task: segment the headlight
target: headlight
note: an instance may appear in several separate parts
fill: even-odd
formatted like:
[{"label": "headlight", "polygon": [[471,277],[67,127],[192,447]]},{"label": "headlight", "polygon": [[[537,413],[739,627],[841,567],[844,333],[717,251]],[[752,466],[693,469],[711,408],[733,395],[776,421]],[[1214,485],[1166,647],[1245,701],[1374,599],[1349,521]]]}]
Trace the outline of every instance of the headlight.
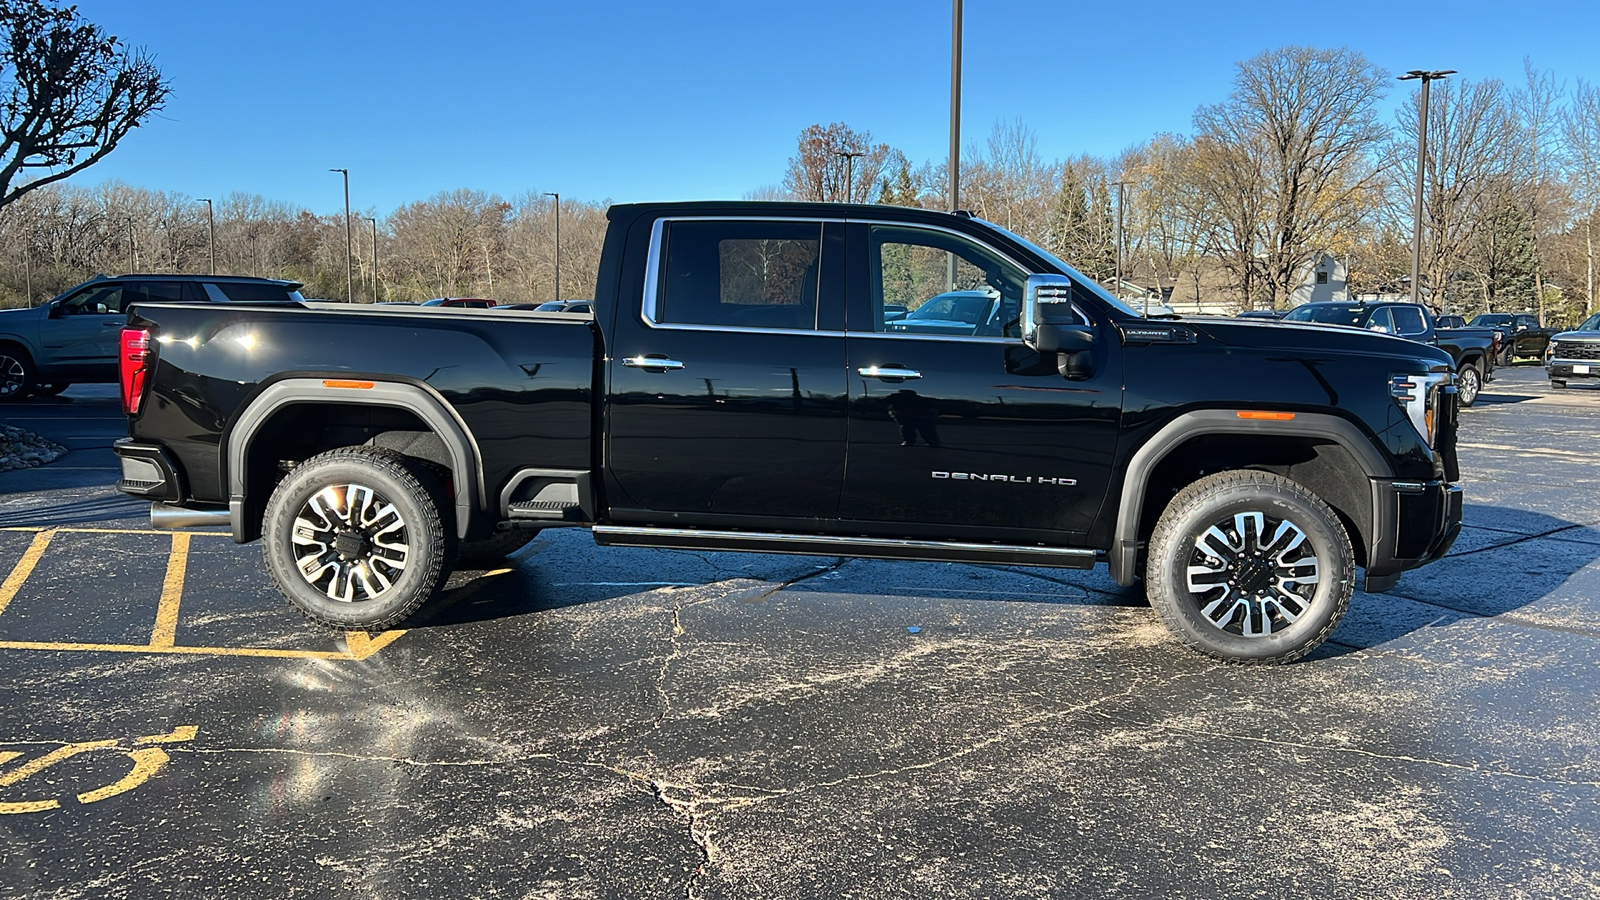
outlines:
[{"label": "headlight", "polygon": [[1391,394],[1404,411],[1419,435],[1423,437],[1430,449],[1434,446],[1438,421],[1437,407],[1440,395],[1440,389],[1452,382],[1453,377],[1448,371],[1423,374],[1399,374],[1391,377],[1390,386]]}]

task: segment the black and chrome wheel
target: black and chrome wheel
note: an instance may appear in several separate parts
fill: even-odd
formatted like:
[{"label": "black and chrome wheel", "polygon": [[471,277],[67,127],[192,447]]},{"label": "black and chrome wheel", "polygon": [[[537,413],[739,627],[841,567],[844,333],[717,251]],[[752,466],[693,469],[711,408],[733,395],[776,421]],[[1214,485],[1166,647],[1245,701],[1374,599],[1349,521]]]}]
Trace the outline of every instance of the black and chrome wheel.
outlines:
[{"label": "black and chrome wheel", "polygon": [[1239,663],[1286,663],[1302,657],[1327,639],[1347,610],[1354,586],[1354,560],[1350,539],[1336,513],[1314,494],[1294,481],[1272,473],[1244,470],[1209,475],[1179,491],[1163,513],[1150,540],[1146,577],[1150,602],[1179,641],[1207,655]]},{"label": "black and chrome wheel", "polygon": [[309,618],[332,627],[380,629],[393,626],[411,614],[434,594],[446,577],[455,539],[442,512],[444,491],[431,471],[392,451],[373,447],[347,447],[320,454],[295,467],[273,493],[264,515],[264,559],[280,591]]},{"label": "black and chrome wheel", "polygon": [[34,390],[36,374],[33,362],[26,352],[9,345],[0,345],[0,401],[11,401],[24,399]]},{"label": "black and chrome wheel", "polygon": [[1458,371],[1457,377],[1458,403],[1463,408],[1472,406],[1480,393],[1482,385],[1482,377],[1475,363],[1462,363]]}]

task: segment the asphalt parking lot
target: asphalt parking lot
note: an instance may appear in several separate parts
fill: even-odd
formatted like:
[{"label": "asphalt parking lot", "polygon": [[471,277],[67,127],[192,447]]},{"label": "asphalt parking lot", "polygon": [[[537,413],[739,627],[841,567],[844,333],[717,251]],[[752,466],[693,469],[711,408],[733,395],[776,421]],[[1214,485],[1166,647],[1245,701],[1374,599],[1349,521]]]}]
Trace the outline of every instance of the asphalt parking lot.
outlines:
[{"label": "asphalt parking lot", "polygon": [[4,408],[0,417],[63,442],[74,452],[48,468],[0,475],[0,895],[38,897],[248,896],[699,897],[1600,897],[1600,472],[1595,465],[1600,388],[1551,391],[1536,366],[1503,370],[1461,424],[1467,526],[1451,555],[1382,596],[1359,594],[1334,639],[1305,662],[1273,670],[1230,668],[1179,649],[1139,598],[1095,572],[595,548],[584,531],[548,532],[501,570],[458,573],[440,604],[385,635],[334,635],[303,622],[270,587],[255,548],[215,534],[150,533],[140,504],[116,496],[109,440],[123,431],[113,388],[91,387]]}]

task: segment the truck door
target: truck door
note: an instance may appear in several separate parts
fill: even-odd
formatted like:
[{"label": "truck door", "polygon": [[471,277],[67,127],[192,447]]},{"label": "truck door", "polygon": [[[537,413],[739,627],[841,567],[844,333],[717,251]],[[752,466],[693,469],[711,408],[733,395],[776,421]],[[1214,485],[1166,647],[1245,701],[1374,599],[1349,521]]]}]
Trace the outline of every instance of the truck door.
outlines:
[{"label": "truck door", "polygon": [[767,520],[820,520],[836,515],[845,456],[843,224],[794,219],[681,218],[655,221],[650,234],[643,296],[620,297],[610,345],[605,452],[611,517],[619,522],[783,527]]},{"label": "truck door", "polygon": [[[931,226],[850,223],[850,297],[847,345],[849,382],[849,451],[839,518],[860,523],[861,531],[947,538],[1060,541],[1087,532],[1105,498],[1117,440],[1121,406],[1120,344],[1112,328],[1081,311],[1086,323],[1099,325],[1101,369],[1085,380],[1071,381],[1021,343],[1017,322],[1027,270],[996,251],[955,232]],[[904,331],[897,323],[951,292],[987,291],[998,296],[998,315],[938,334]]]}]

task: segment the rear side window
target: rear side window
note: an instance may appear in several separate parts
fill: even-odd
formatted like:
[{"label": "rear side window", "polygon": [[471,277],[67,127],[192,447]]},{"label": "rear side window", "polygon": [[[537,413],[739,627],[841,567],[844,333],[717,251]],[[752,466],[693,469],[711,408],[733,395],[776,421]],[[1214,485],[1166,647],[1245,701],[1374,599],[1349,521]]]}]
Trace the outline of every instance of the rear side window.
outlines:
[{"label": "rear side window", "polygon": [[275,302],[298,301],[300,296],[281,285],[262,283],[240,283],[218,282],[214,285],[232,302]]},{"label": "rear side window", "polygon": [[659,278],[652,304],[647,304],[646,316],[654,324],[662,324],[815,330],[817,319],[822,223],[758,221],[666,222],[662,240]]},{"label": "rear side window", "polygon": [[198,284],[193,282],[146,282],[130,287],[130,293],[136,288],[137,295],[128,297],[127,302],[149,301],[158,302],[202,302],[206,299]]},{"label": "rear side window", "polygon": [[1427,329],[1420,308],[1404,306],[1391,307],[1396,333],[1403,336],[1411,336],[1424,334]]}]

